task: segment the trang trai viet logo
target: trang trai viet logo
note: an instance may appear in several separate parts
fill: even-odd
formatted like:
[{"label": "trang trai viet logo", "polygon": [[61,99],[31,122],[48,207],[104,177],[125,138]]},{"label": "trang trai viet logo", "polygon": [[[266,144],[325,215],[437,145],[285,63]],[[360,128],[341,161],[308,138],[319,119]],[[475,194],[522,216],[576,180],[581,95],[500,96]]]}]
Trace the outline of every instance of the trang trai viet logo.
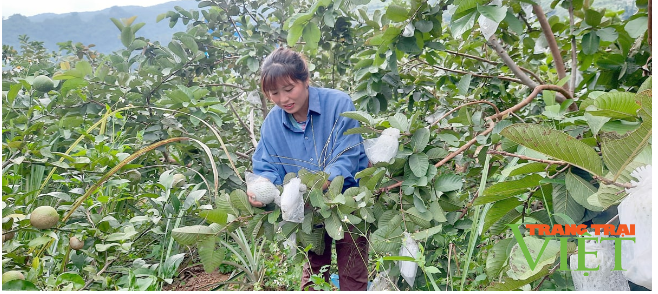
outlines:
[{"label": "trang trai viet logo", "polygon": [[[588,226],[583,224],[577,225],[562,225],[556,224],[552,228],[548,225],[542,224],[525,224],[530,236],[540,235],[547,236],[559,236],[557,237],[546,237],[540,250],[535,259],[531,255],[527,245],[519,228],[520,224],[507,224],[511,229],[526,260],[531,270],[534,270],[541,258],[549,242],[554,239],[559,239],[560,243],[560,266],[559,270],[566,271],[571,271],[567,263],[568,251],[568,241],[576,236],[578,249],[577,253],[578,267],[574,270],[579,271],[595,271],[599,270],[599,265],[595,268],[587,268],[585,264],[585,259],[587,254],[597,255],[597,251],[586,251],[585,246],[586,241],[602,242],[606,240],[614,241],[615,251],[614,257],[615,261],[613,271],[623,271],[621,258],[622,254],[622,241],[626,240],[635,242],[636,237],[623,237],[628,235],[635,236],[635,224],[621,224],[616,227],[609,224],[593,224],[589,227],[594,231],[593,235],[587,231]],[[611,235],[615,235],[620,237],[606,237]]]}]

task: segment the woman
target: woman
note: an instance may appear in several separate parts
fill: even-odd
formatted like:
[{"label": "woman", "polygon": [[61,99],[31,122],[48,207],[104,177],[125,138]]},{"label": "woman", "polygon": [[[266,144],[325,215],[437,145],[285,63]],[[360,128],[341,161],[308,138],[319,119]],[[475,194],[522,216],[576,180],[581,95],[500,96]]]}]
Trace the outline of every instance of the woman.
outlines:
[{"label": "woman", "polygon": [[[252,158],[254,173],[267,178],[276,185],[281,185],[286,174],[304,169],[311,171],[323,171],[330,175],[323,187],[325,190],[336,176],[344,176],[343,191],[359,184],[354,177],[356,173],[366,168],[368,163],[360,135],[342,135],[346,130],[360,126],[357,120],[339,116],[343,112],[356,110],[350,98],[346,93],[332,89],[310,87],[308,66],[302,55],[287,48],[278,48],[267,57],[262,65],[260,82],[261,88],[266,97],[276,104],[265,119],[261,128],[261,139]],[[366,290],[368,279],[367,263],[368,257],[368,245],[365,237],[346,232],[344,238],[336,242],[337,260],[341,290]],[[325,249],[322,255],[309,252],[309,263],[305,264],[302,280],[302,289],[312,285],[309,276],[319,273],[322,266],[331,264],[331,238],[325,233]],[[263,207],[262,203],[254,200],[252,191],[247,191],[252,206]],[[329,282],[329,271],[324,271],[324,279]]]}]

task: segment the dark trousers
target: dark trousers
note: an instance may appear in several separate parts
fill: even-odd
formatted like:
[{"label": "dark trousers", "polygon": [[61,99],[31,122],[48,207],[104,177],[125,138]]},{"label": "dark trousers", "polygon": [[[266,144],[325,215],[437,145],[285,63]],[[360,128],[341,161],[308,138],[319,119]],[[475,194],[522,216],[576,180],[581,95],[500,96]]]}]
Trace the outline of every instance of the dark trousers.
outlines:
[{"label": "dark trousers", "polygon": [[[339,277],[340,290],[355,291],[366,291],[368,282],[368,271],[367,267],[368,255],[368,243],[366,237],[346,232],[343,239],[336,241],[336,246],[338,273]],[[311,275],[319,273],[321,268],[326,265],[331,265],[331,252],[333,240],[326,232],[324,237],[325,245],[325,249],[321,256],[310,251],[308,253],[309,262],[304,265],[302,280],[302,290],[309,286],[309,290],[313,290],[313,284],[310,278]],[[329,282],[330,274],[328,270],[323,273],[325,281]]]}]

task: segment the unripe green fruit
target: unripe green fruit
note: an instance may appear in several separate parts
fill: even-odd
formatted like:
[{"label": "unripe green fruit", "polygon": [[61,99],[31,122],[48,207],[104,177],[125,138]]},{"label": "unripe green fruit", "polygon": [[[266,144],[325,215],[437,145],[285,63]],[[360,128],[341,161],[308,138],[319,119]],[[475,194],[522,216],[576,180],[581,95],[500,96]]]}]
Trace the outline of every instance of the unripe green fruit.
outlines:
[{"label": "unripe green fruit", "polygon": [[74,236],[69,238],[69,245],[71,249],[76,250],[82,249],[84,245],[84,242],[78,239],[78,238]]},{"label": "unripe green fruit", "polygon": [[8,271],[2,274],[2,282],[3,284],[14,280],[25,280],[25,278],[23,274],[21,272],[17,271]]},{"label": "unripe green fruit", "polygon": [[136,183],[134,182],[139,182],[141,178],[141,174],[139,171],[135,170],[131,170],[127,172],[127,177],[131,182]]},{"label": "unripe green fruit", "polygon": [[9,232],[11,233],[2,234],[2,242],[3,242],[13,239],[15,235],[15,232]]},{"label": "unripe green fruit", "polygon": [[32,85],[35,89],[41,92],[47,92],[53,89],[54,89],[54,82],[48,77],[44,75],[40,75],[35,78]]},{"label": "unripe green fruit", "polygon": [[185,185],[186,183],[186,179],[184,175],[182,174],[175,174],[173,177],[172,187],[180,187]]},{"label": "unripe green fruit", "polygon": [[40,229],[49,229],[55,226],[59,220],[59,215],[55,209],[55,208],[48,206],[40,206],[33,210],[30,216],[30,222],[33,227]]}]

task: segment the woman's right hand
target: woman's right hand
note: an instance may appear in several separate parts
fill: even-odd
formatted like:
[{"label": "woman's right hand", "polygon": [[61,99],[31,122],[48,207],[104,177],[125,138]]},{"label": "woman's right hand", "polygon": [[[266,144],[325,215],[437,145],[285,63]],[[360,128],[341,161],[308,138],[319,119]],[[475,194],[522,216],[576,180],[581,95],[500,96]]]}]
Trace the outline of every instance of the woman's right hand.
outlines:
[{"label": "woman's right hand", "polygon": [[262,202],[255,200],[255,194],[252,192],[248,190],[247,189],[246,195],[247,193],[249,203],[254,207],[263,207],[265,206]]}]

